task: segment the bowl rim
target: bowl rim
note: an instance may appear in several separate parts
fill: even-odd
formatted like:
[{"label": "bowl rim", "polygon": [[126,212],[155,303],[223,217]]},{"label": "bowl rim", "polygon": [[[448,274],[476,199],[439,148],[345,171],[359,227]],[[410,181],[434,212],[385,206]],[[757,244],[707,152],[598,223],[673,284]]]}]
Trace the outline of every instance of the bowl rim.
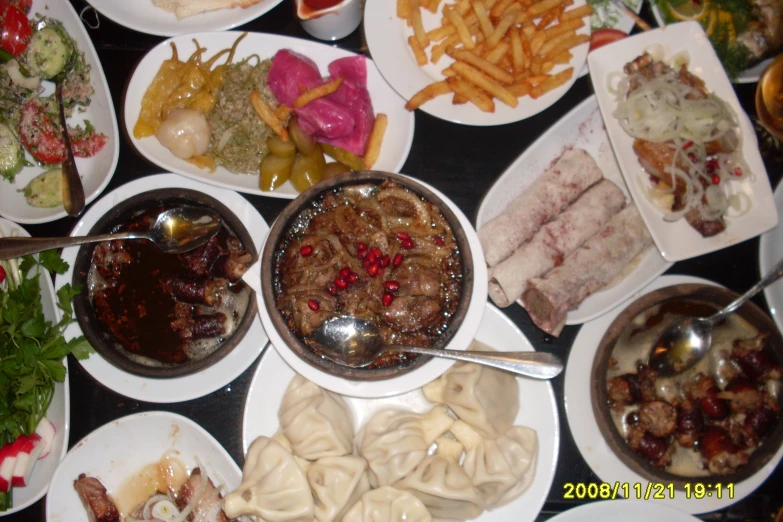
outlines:
[{"label": "bowl rim", "polygon": [[[81,331],[99,355],[118,369],[141,377],[163,379],[184,377],[199,372],[221,360],[233,350],[242,340],[254,321],[258,308],[254,290],[248,285],[248,304],[242,317],[233,334],[208,355],[197,361],[169,367],[159,367],[147,366],[130,360],[114,347],[107,344],[107,333],[103,332],[92,307],[87,277],[93,252],[98,243],[81,245],[76,255],[72,272],[72,285],[81,285],[83,291],[73,299],[74,311]],[[258,260],[257,250],[251,235],[240,219],[230,208],[206,193],[191,188],[172,187],[153,189],[138,193],[115,204],[110,211],[99,217],[86,235],[104,233],[120,219],[140,211],[154,204],[174,200],[184,200],[191,205],[207,207],[217,211],[229,232],[240,240],[252,257],[251,265]]]},{"label": "bowl rim", "polygon": [[[763,444],[752,453],[747,464],[731,475],[720,475],[714,474],[690,477],[676,474],[656,468],[636,455],[616,428],[608,404],[607,392],[605,383],[610,358],[619,337],[635,317],[652,306],[673,300],[688,299],[714,302],[720,306],[725,306],[737,298],[740,294],[721,286],[697,283],[682,283],[656,289],[638,298],[629,304],[613,319],[600,340],[592,364],[590,382],[591,403],[598,430],[614,453],[629,469],[653,483],[671,483],[676,489],[683,490],[697,483],[712,485],[741,482],[752,477],[773,459],[783,443],[783,419],[779,418],[776,427],[767,437]],[[773,355],[779,364],[783,361],[783,338],[771,318],[755,303],[748,301],[735,312],[739,314],[760,332],[769,332]],[[778,398],[778,402],[783,406],[783,393]]]}]

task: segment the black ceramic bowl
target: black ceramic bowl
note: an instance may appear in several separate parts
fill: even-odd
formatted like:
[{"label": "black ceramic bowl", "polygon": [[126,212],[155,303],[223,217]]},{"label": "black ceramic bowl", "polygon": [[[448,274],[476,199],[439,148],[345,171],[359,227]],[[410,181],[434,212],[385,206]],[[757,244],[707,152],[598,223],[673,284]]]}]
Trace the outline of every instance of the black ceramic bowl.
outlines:
[{"label": "black ceramic bowl", "polygon": [[302,193],[286,207],[271,227],[262,255],[261,268],[261,289],[267,312],[275,329],[290,350],[310,365],[329,374],[353,380],[366,381],[377,381],[399,376],[417,369],[432,358],[419,355],[412,363],[402,366],[392,366],[377,368],[349,368],[335,363],[315,353],[287,325],[285,319],[276,306],[275,284],[276,278],[276,256],[288,232],[302,212],[309,208],[327,192],[340,187],[368,185],[379,185],[385,181],[390,180],[408,189],[422,198],[438,207],[451,228],[459,249],[462,272],[462,287],[459,301],[446,330],[432,347],[445,348],[460,328],[470,306],[474,283],[473,259],[467,237],[457,217],[445,202],[428,189],[409,177],[397,174],[375,171],[362,171],[325,180]]},{"label": "black ceramic bowl", "polygon": [[[211,346],[198,356],[181,363],[166,363],[132,356],[104,327],[97,317],[93,305],[89,282],[89,277],[96,243],[81,246],[75,261],[72,284],[82,286],[82,293],[74,298],[74,310],[81,329],[87,339],[99,354],[113,365],[132,374],[155,378],[167,378],[180,377],[198,372],[216,363],[233,350],[245,335],[256,315],[257,309],[256,299],[252,290],[241,282],[241,300],[247,304],[242,306],[245,311],[235,310],[236,328],[229,334],[215,339]],[[257,259],[257,250],[249,233],[237,216],[227,207],[209,195],[189,189],[172,188],[154,190],[139,194],[121,202],[97,221],[87,235],[111,233],[117,227],[146,211],[163,206],[170,208],[183,205],[210,208],[220,215],[225,230],[240,241],[242,245],[252,256],[254,263]],[[160,254],[174,256],[177,254]]]},{"label": "black ceramic bowl", "polygon": [[[636,300],[617,316],[602,338],[593,363],[591,383],[592,406],[600,430],[605,440],[622,462],[635,472],[652,482],[667,484],[672,483],[677,489],[684,489],[686,484],[738,483],[754,475],[774,457],[783,442],[783,423],[779,415],[776,425],[750,456],[748,463],[738,468],[735,473],[723,475],[713,474],[695,477],[676,474],[655,467],[632,450],[617,427],[608,404],[607,375],[613,358],[623,359],[624,354],[620,348],[615,351],[618,341],[627,329],[641,329],[649,326],[634,318],[654,306],[675,302],[689,301],[708,304],[717,311],[737,298],[738,294],[722,287],[697,284],[681,284],[654,291]],[[768,348],[777,364],[783,363],[783,338],[771,318],[752,302],[748,302],[735,312],[760,333],[770,333]],[[667,320],[650,327],[660,331],[671,322]],[[778,404],[783,407],[783,397],[777,396]],[[631,345],[634,357],[638,349]]]}]

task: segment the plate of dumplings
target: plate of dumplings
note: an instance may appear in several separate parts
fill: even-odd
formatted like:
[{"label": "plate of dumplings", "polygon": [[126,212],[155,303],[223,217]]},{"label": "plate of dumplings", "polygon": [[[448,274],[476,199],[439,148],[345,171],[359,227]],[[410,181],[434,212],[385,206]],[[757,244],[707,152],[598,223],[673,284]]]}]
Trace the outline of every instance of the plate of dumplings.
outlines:
[{"label": "plate of dumplings", "polygon": [[[242,436],[245,459],[242,484],[225,496],[224,509],[229,517],[248,515],[270,522],[430,522],[434,520],[477,520],[483,522],[522,522],[535,520],[549,492],[557,464],[559,437],[557,408],[551,384],[468,363],[458,363],[422,389],[383,399],[365,399],[338,395],[320,387],[294,372],[274,350],[266,350],[257,368],[245,405]],[[489,303],[472,349],[517,351],[533,349],[528,340],[501,311]]]}]

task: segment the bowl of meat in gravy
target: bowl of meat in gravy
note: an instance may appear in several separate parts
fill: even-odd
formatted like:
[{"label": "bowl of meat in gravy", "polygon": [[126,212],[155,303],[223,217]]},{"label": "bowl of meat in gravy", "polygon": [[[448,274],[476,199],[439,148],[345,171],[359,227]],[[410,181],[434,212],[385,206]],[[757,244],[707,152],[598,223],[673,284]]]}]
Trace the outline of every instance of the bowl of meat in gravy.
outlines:
[{"label": "bowl of meat in gravy", "polygon": [[[364,393],[334,385],[347,379],[361,382],[382,381],[417,372],[432,362],[430,358],[397,352],[385,355],[368,368],[346,368],[319,355],[319,346],[308,337],[324,322],[336,316],[354,316],[376,321],[388,344],[413,345],[460,349],[467,348],[480,323],[486,297],[486,276],[475,273],[475,266],[483,254],[474,230],[456,206],[423,184],[403,175],[363,170],[324,181],[304,192],[288,206],[273,224],[263,249],[261,265],[262,321],[274,346],[294,369],[324,387],[349,394]],[[433,379],[448,368],[448,364],[420,375],[418,387]],[[412,381],[400,386],[414,389]]]},{"label": "bowl of meat in gravy", "polygon": [[711,352],[689,370],[671,378],[662,378],[646,364],[650,348],[662,331],[677,318],[684,316],[702,317],[711,315],[739,296],[723,287],[695,284],[683,284],[660,289],[643,296],[627,307],[612,323],[602,339],[592,367],[592,403],[600,431],[611,448],[630,469],[649,480],[685,489],[685,484],[737,483],[750,477],[774,458],[783,442],[783,424],[780,420],[781,396],[781,365],[783,361],[783,339],[773,321],[757,306],[750,301],[714,327]]},{"label": "bowl of meat in gravy", "polygon": [[205,245],[181,254],[165,254],[147,240],[123,240],[84,245],[79,249],[74,266],[73,284],[82,286],[82,293],[74,298],[74,307],[79,324],[87,339],[100,355],[117,367],[130,373],[153,378],[173,378],[195,373],[219,361],[239,343],[254,320],[257,308],[254,292],[240,277],[258,257],[251,236],[237,216],[227,207],[207,194],[188,189],[172,188],[144,192],[121,202],[96,222],[88,235],[118,232],[131,229],[149,229],[160,212],[179,206],[209,207],[221,216],[222,229]]}]

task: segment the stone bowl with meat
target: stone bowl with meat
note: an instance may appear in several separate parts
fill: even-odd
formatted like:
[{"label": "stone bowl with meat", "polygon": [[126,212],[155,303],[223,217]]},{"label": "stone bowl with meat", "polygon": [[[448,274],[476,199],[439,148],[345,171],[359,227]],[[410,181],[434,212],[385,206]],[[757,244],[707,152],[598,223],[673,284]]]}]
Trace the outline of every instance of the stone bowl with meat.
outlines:
[{"label": "stone bowl with meat", "polygon": [[714,327],[712,347],[707,355],[692,368],[675,377],[663,378],[646,364],[649,351],[660,333],[679,316],[706,317],[733,301],[739,295],[723,287],[695,284],[683,284],[660,289],[643,296],[628,306],[612,323],[601,340],[592,368],[591,399],[599,429],[610,447],[630,469],[648,480],[684,489],[686,484],[738,483],[752,476],[776,457],[783,441],[781,377],[783,366],[783,338],[772,320],[757,306],[750,301]]},{"label": "stone bowl with meat", "polygon": [[81,246],[74,265],[73,285],[82,285],[82,293],[74,298],[74,307],[79,324],[89,342],[102,357],[122,370],[145,377],[170,378],[185,376],[207,368],[228,354],[242,339],[256,316],[257,306],[253,290],[241,280],[242,276],[257,259],[257,252],[249,233],[240,220],[230,209],[212,197],[198,191],[178,188],[145,192],[121,202],[99,220],[88,233],[94,235],[136,229],[149,229],[160,212],[179,206],[199,206],[216,210],[222,219],[222,229],[203,246],[181,254],[165,254],[147,240],[119,240]]},{"label": "stone bowl with meat", "polygon": [[[311,340],[312,333],[323,323],[337,316],[358,317],[376,322],[387,344],[427,346],[441,348],[465,349],[478,328],[486,297],[486,286],[474,272],[475,254],[482,255],[475,232],[457,208],[420,183],[402,175],[373,171],[363,171],[329,179],[304,192],[286,208],[273,225],[267,238],[261,260],[262,321],[275,348],[299,373],[308,372],[309,379],[333,390],[346,379],[360,382],[385,381],[414,372],[426,365],[431,358],[398,352],[387,353],[367,368],[348,368],[330,361],[321,355],[321,347]],[[439,376],[432,374],[420,386]],[[357,390],[340,389],[349,395]]]}]

